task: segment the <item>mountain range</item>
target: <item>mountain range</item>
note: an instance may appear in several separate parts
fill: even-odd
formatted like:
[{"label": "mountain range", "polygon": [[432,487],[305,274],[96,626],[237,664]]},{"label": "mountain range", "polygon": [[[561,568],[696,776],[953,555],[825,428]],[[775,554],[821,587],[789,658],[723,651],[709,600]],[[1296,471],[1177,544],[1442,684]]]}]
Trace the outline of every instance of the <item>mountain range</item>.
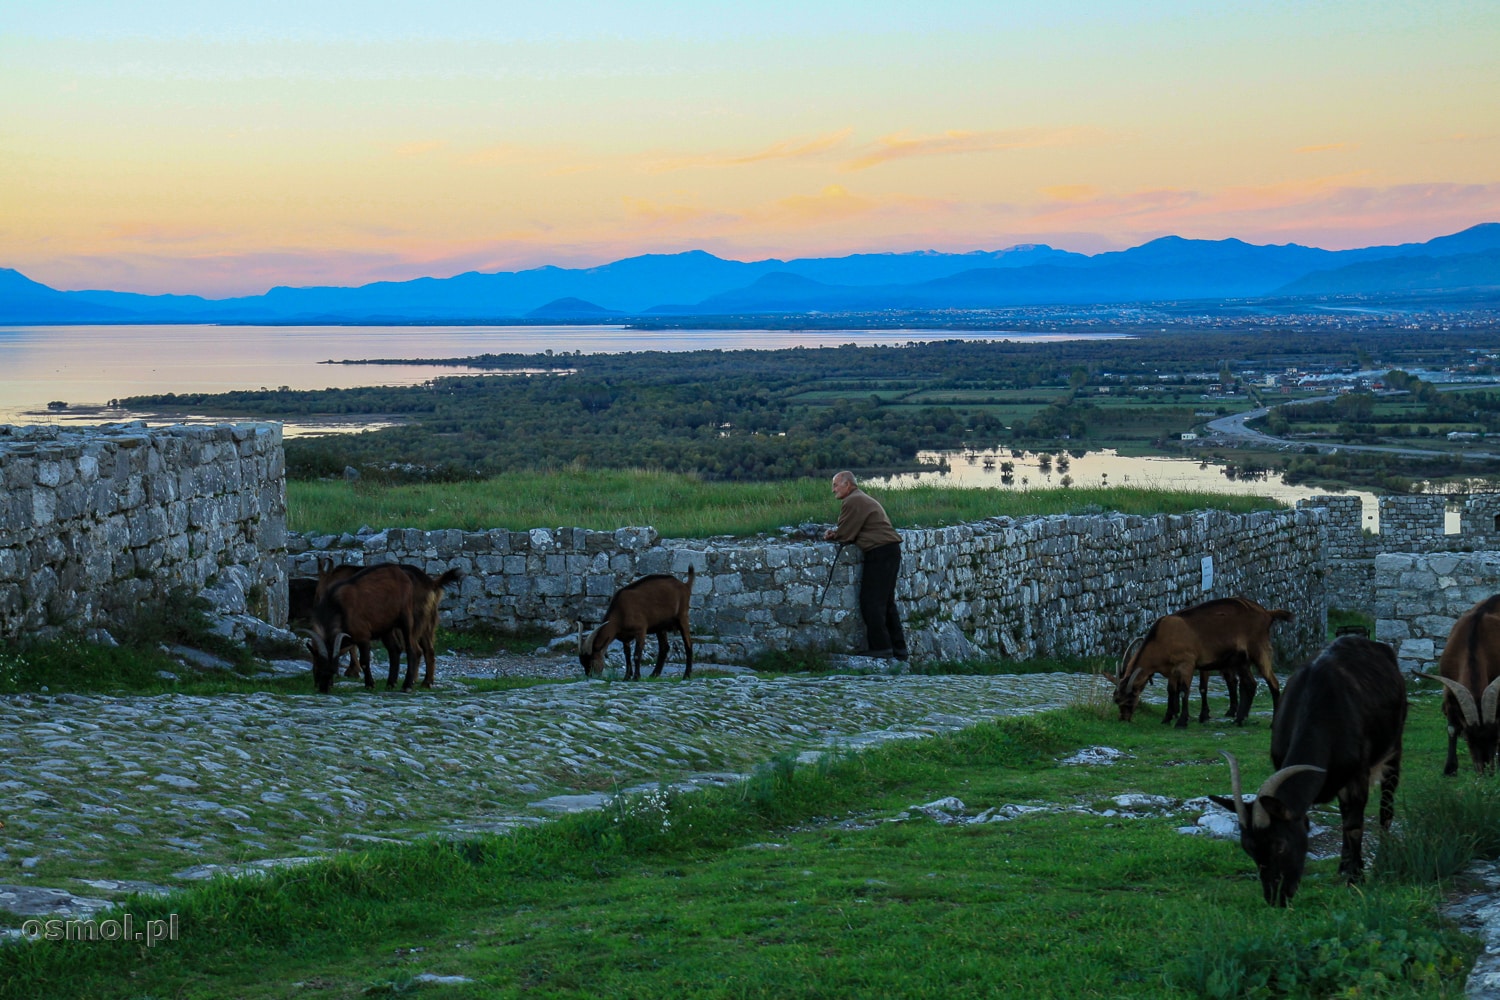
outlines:
[{"label": "mountain range", "polygon": [[1468,293],[1500,297],[1500,223],[1487,223],[1425,242],[1334,251],[1291,244],[1255,245],[1234,239],[1212,241],[1165,237],[1122,251],[1085,255],[1036,244],[958,254],[929,251],[744,262],[723,259],[703,251],[635,256],[592,268],[572,269],[547,266],[516,272],[478,273],[349,287],[276,287],[261,295],[214,299],[195,296],[57,290],[0,267],[0,324],[141,323],[435,323],[483,321],[616,322],[631,318],[986,308],[1328,296]]}]

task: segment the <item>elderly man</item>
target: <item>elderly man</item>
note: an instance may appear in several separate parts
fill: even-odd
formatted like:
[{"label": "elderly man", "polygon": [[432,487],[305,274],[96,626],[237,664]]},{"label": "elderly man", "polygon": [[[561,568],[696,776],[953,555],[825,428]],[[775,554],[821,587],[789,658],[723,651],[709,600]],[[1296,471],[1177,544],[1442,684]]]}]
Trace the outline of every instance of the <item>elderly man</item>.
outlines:
[{"label": "elderly man", "polygon": [[908,652],[895,597],[895,586],[901,562],[900,538],[882,507],[876,500],[857,488],[854,475],[848,471],[841,471],[832,478],[832,493],[842,503],[836,527],[825,532],[825,539],[858,545],[864,554],[864,564],[859,593],[860,610],[866,627],[868,651],[862,655],[907,660]]}]

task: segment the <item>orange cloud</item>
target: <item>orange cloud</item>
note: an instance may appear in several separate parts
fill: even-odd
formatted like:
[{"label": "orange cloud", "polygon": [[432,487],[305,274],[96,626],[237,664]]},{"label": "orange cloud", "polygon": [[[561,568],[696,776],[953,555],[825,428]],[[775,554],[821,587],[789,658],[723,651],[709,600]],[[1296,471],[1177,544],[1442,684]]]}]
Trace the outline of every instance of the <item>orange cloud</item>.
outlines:
[{"label": "orange cloud", "polygon": [[939,135],[908,137],[901,133],[881,137],[869,152],[842,165],[847,171],[860,171],[891,161],[919,157],[943,156],[1078,144],[1100,140],[1101,136],[1096,130],[1077,128],[1060,129],[1022,129],[999,131],[949,131]]},{"label": "orange cloud", "polygon": [[1098,189],[1092,185],[1080,184],[1052,186],[1042,189],[1042,194],[1052,200],[1066,202],[1074,202],[1085,201],[1097,197]]},{"label": "orange cloud", "polygon": [[847,128],[811,139],[793,139],[783,140],[751,153],[739,154],[709,154],[668,159],[656,162],[647,167],[649,173],[662,173],[685,169],[739,166],[772,161],[809,159],[818,157],[844,144],[853,132],[852,128]]},{"label": "orange cloud", "polygon": [[873,199],[852,193],[840,185],[828,185],[815,195],[796,195],[778,200],[748,214],[757,221],[773,221],[779,224],[796,226],[815,225],[846,221],[869,213],[877,209],[881,203]]},{"label": "orange cloud", "polygon": [[712,213],[696,206],[675,204],[663,204],[640,198],[626,196],[621,199],[631,219],[653,225],[677,225],[699,221],[710,217]]}]

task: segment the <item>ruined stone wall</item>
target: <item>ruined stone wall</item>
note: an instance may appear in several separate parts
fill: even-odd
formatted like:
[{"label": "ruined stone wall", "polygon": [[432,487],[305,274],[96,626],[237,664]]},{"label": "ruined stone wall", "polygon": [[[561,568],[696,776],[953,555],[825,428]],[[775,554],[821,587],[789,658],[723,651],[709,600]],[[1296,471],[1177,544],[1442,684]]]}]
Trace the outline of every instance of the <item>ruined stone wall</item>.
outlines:
[{"label": "ruined stone wall", "polygon": [[237,577],[258,597],[250,609],[275,625],[286,621],[284,460],[280,425],[258,424],[149,428],[137,423],[86,429],[0,426],[0,478],[5,488],[0,511],[0,638],[12,638],[53,626],[84,628],[115,623],[179,586],[195,594],[222,575]]},{"label": "ruined stone wall", "polygon": [[[1296,612],[1297,622],[1277,627],[1282,659],[1306,656],[1321,645],[1326,613],[1325,564],[1321,542],[1327,511],[1311,509],[1238,515],[1215,511],[1156,517],[1116,515],[997,518],[948,528],[905,530],[898,598],[913,632],[913,652],[954,656],[974,653],[967,643],[1010,657],[1113,655],[1159,616],[1214,597],[1241,595]],[[444,601],[445,618],[455,625],[533,626],[564,635],[581,621],[598,623],[614,590],[645,573],[696,571],[692,626],[716,654],[742,659],[767,648],[809,647],[852,651],[862,646],[863,631],[856,605],[858,550],[845,548],[834,568],[834,544],[794,539],[661,540],[649,527],[602,532],[565,528],[477,532],[394,529],[357,536],[291,537],[291,573],[313,577],[319,555],[363,565],[394,561],[422,566],[432,573],[457,565],[468,574],[457,594]]]},{"label": "ruined stone wall", "polygon": [[1375,596],[1376,638],[1395,645],[1404,670],[1433,670],[1443,650],[1449,632],[1462,612],[1500,592],[1500,551],[1483,551],[1468,553],[1384,553],[1375,558]]},{"label": "ruined stone wall", "polygon": [[1379,533],[1363,531],[1359,498],[1344,496],[1318,496],[1299,502],[1301,508],[1324,507],[1329,513],[1323,544],[1329,569],[1328,595],[1330,607],[1371,612],[1376,603],[1377,558],[1383,554],[1417,554],[1500,550],[1500,494],[1486,493],[1464,496],[1458,509],[1460,530],[1453,534],[1446,533],[1446,515],[1452,503],[1443,495],[1378,496],[1380,527]]}]

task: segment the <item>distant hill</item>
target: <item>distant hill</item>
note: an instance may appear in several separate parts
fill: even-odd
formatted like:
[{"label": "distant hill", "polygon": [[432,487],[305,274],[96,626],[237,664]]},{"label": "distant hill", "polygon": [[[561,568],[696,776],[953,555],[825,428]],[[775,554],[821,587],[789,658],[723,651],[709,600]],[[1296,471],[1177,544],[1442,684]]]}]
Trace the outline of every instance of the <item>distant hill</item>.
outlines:
[{"label": "distant hill", "polygon": [[1331,270],[1314,272],[1285,285],[1278,293],[1289,295],[1387,294],[1406,292],[1444,292],[1500,289],[1500,250],[1490,249],[1479,252],[1443,257],[1423,255],[1398,257],[1358,263]]},{"label": "distant hill", "polygon": [[549,266],[514,272],[478,273],[349,287],[276,287],[261,295],[214,300],[193,296],[54,290],[12,270],[0,269],[0,324],[123,322],[327,323],[501,321],[606,321],[634,316],[828,312],[1179,301],[1337,294],[1380,294],[1497,287],[1495,259],[1500,250],[1500,223],[1488,223],[1422,243],[1332,251],[1296,245],[1252,245],[1236,239],[1213,241],[1165,237],[1129,249],[1088,256],[1038,244],[960,254],[929,251],[746,262],[726,260],[703,251],[636,256],[593,268],[572,269]]},{"label": "distant hill", "polygon": [[565,297],[548,303],[525,314],[524,318],[539,320],[604,320],[623,315],[617,311],[605,309],[592,303],[573,297]]}]

